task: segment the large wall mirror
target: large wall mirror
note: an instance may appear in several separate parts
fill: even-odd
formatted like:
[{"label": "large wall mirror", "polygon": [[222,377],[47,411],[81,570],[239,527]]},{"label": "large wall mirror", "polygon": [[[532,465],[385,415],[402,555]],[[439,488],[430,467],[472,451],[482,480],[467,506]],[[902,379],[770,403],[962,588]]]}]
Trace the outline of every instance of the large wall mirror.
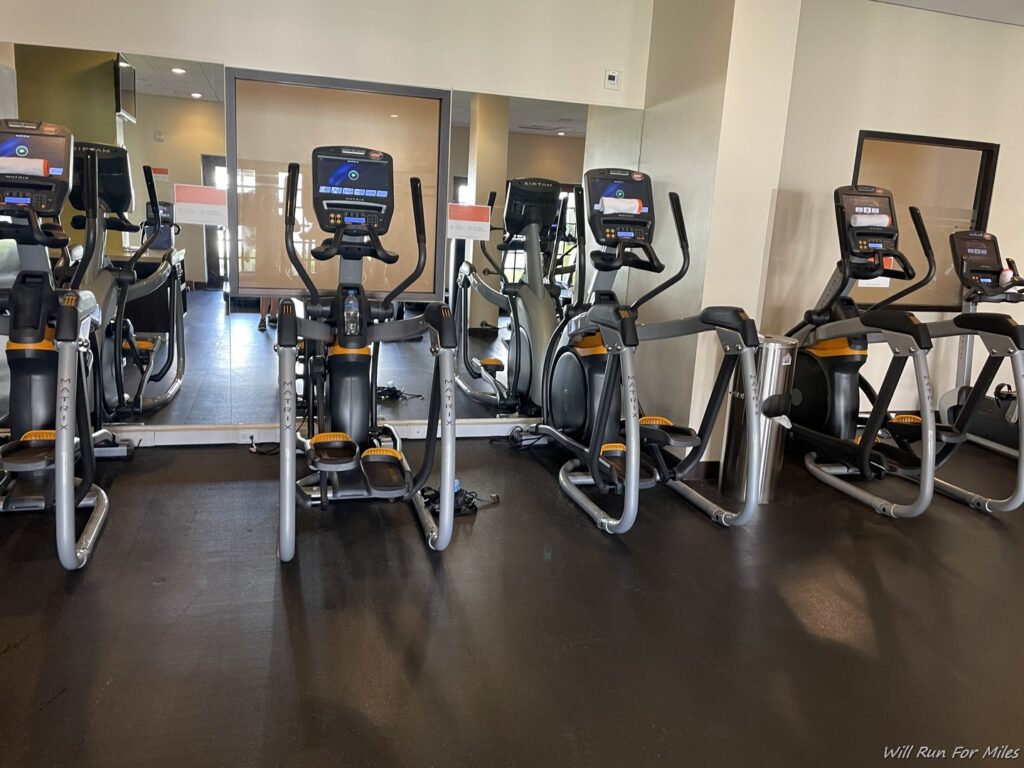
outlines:
[{"label": "large wall mirror", "polygon": [[[899,304],[907,309],[960,311],[961,284],[954,272],[948,237],[955,231],[986,228],[998,154],[998,145],[941,138],[861,131],[854,171],[854,184],[866,184],[889,189],[893,193],[900,232],[900,247],[921,276],[926,273],[926,258],[909,216],[908,206],[920,208],[929,233],[937,264],[936,278]],[[855,286],[851,295],[859,304],[868,305],[881,301],[904,287],[883,278]]]},{"label": "large wall mirror", "polygon": [[[308,250],[323,237],[312,216],[308,177],[311,148],[318,145],[354,145],[380,149],[395,157],[397,209],[385,246],[402,256],[396,265],[371,264],[363,271],[370,290],[383,292],[409,273],[416,259],[407,179],[414,175],[423,179],[431,263],[398,310],[413,314],[429,299],[455,300],[453,276],[464,259],[484,268],[477,244],[446,238],[446,207],[449,202],[483,203],[495,191],[492,245],[500,241],[506,183],[512,178],[539,177],[557,181],[566,200],[566,230],[557,258],[569,269],[576,262],[572,192],[587,167],[637,166],[643,111],[473,93],[427,90],[226,69],[221,64],[141,55],[128,51],[87,51],[0,43],[0,117],[55,123],[69,128],[77,141],[125,148],[135,196],[124,217],[136,224],[147,216],[143,166],[152,167],[158,200],[176,220],[173,240],[163,235],[140,263],[140,275],[157,269],[168,251],[173,251],[182,282],[184,376],[173,399],[157,409],[115,418],[127,434],[158,435],[157,443],[241,441],[243,433],[273,440],[277,409],[274,315],[279,297],[297,295],[300,285],[283,249],[284,178],[289,161],[302,165],[300,221],[295,244],[318,286],[329,291],[337,284],[338,263],[311,260]],[[432,361],[426,339],[384,345],[380,351],[380,418],[414,425],[426,418]],[[508,315],[476,301],[471,318],[470,354],[507,358],[510,337]],[[116,265],[139,249],[144,233],[108,231],[104,254]],[[146,396],[158,396],[173,385],[179,359],[161,348],[153,370],[169,369],[161,381],[149,384]],[[174,329],[153,320],[154,308],[143,302],[128,313],[137,331],[170,334]],[[0,241],[0,289],[14,281],[20,259],[16,246]],[[513,281],[528,279],[523,251],[511,248],[501,252],[508,275]],[[459,419],[494,419],[498,414],[457,393]],[[75,246],[83,244],[83,233],[69,226],[78,211],[67,205],[61,217]],[[6,412],[7,369],[0,359],[0,411]],[[567,269],[558,277],[564,291],[572,290],[573,272]],[[130,393],[138,378],[127,365],[125,388]],[[149,302],[168,301],[164,293]]]}]

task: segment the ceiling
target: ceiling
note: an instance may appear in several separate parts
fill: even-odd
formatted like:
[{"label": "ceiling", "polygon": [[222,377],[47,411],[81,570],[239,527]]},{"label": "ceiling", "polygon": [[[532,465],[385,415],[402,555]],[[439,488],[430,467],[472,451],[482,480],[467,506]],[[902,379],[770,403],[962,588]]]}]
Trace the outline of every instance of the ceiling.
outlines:
[{"label": "ceiling", "polygon": [[[132,54],[123,54],[136,69],[136,91],[143,94],[182,98],[192,98],[191,93],[201,93],[203,100],[222,102],[224,98],[224,68],[221,64],[203,63],[193,61]],[[172,68],[180,68],[187,71],[183,76],[172,73]]]},{"label": "ceiling", "polygon": [[1024,2],[1020,0],[876,0],[881,2],[973,18],[1002,23],[1024,26]]},{"label": "ceiling", "polygon": [[[514,133],[526,133],[546,135],[557,135],[557,131],[564,131],[567,136],[585,137],[588,111],[587,105],[582,104],[509,97],[509,132]],[[455,91],[452,97],[452,126],[469,126],[471,93]]]}]

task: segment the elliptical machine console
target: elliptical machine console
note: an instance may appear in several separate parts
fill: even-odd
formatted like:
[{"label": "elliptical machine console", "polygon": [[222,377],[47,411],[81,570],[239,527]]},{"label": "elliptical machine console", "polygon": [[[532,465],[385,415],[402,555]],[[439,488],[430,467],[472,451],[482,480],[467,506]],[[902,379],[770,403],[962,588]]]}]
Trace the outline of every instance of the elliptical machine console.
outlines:
[{"label": "elliptical machine console", "polygon": [[[316,179],[313,191],[314,211],[321,229],[334,235],[380,237],[388,232],[394,208],[393,160],[391,156],[380,151],[349,147],[336,146],[317,148],[313,155]],[[326,255],[322,251],[316,258],[330,258],[334,254]]]},{"label": "elliptical machine console", "polygon": [[653,192],[650,177],[642,172],[622,169],[599,169],[588,171],[584,176],[591,208],[588,212],[588,222],[598,245],[616,247],[620,241],[640,241],[649,242],[653,241],[655,220],[653,206]]},{"label": "elliptical machine console", "polygon": [[1012,274],[1007,284],[1001,284],[1001,275],[1003,271],[1003,262],[996,236],[986,232],[963,231],[951,233],[950,244],[956,272],[962,284],[969,291],[966,300],[971,301],[973,292],[975,298],[1000,296],[1002,301],[1020,301],[1021,294],[1007,292],[1012,288],[1018,287],[1024,283],[1017,272],[1016,265],[1012,259],[1007,259],[1007,264]]}]

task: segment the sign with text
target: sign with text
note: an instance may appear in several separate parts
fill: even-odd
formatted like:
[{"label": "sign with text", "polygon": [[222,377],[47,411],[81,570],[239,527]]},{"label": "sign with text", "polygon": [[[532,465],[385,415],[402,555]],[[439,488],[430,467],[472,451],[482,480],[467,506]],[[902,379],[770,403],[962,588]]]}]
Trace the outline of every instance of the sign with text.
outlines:
[{"label": "sign with text", "polygon": [[155,182],[169,182],[169,169],[165,167],[154,167],[151,168],[153,176]]},{"label": "sign with text", "polygon": [[489,207],[484,205],[468,205],[449,203],[448,208],[448,216],[447,237],[451,239],[472,240],[488,240],[490,236],[490,221],[491,211]]},{"label": "sign with text", "polygon": [[209,226],[227,226],[227,190],[198,185],[174,184],[174,219],[177,224],[195,224]]}]

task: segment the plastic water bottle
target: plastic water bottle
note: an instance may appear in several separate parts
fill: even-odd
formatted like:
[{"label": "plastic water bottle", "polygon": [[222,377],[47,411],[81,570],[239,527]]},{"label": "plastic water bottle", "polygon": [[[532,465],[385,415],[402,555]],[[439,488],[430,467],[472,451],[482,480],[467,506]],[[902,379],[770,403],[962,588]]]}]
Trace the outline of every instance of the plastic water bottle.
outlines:
[{"label": "plastic water bottle", "polygon": [[357,335],[361,332],[360,309],[358,297],[353,294],[349,294],[345,299],[343,305],[343,331],[345,335]]}]

